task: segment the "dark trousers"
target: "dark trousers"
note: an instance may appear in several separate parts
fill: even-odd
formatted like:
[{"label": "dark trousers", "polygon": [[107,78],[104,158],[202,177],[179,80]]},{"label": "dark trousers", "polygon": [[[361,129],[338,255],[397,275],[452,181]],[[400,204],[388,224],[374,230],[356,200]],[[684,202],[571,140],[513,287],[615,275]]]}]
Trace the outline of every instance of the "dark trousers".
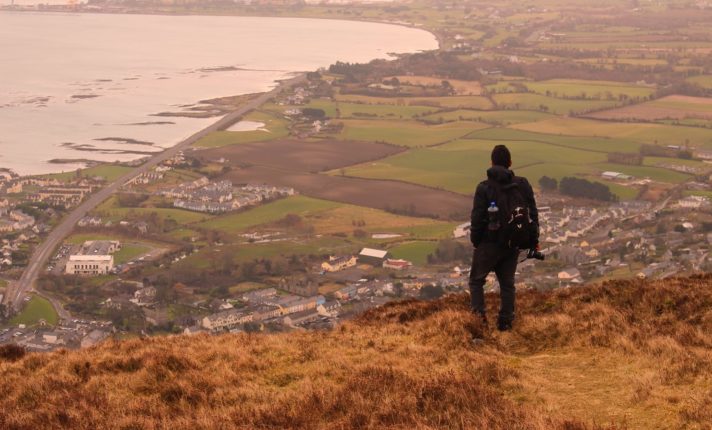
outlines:
[{"label": "dark trousers", "polygon": [[515,274],[518,261],[519,251],[498,243],[483,242],[474,251],[472,267],[470,274],[469,285],[471,293],[471,304],[473,312],[485,316],[484,286],[488,275],[492,270],[496,274],[500,287],[501,302],[499,316],[499,321],[511,323],[514,319],[515,299]]}]

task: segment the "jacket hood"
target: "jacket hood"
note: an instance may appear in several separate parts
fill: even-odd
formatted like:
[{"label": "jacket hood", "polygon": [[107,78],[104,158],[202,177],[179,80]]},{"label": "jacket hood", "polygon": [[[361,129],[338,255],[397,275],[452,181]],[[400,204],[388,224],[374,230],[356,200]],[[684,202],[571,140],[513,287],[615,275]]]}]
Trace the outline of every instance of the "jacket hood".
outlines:
[{"label": "jacket hood", "polygon": [[499,165],[495,165],[487,170],[487,178],[502,184],[508,184],[512,183],[514,176],[514,172],[511,170]]}]

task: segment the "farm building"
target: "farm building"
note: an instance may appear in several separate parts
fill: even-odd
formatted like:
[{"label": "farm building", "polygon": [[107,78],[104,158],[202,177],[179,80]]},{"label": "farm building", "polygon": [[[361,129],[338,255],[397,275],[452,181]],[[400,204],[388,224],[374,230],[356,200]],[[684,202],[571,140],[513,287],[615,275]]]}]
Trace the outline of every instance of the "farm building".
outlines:
[{"label": "farm building", "polygon": [[363,248],[359,254],[358,259],[359,263],[373,265],[371,266],[378,267],[382,266],[388,257],[388,251],[369,248]]},{"label": "farm building", "polygon": [[356,257],[352,256],[348,256],[334,257],[333,256],[329,258],[329,261],[322,263],[321,267],[323,271],[330,272],[336,272],[356,265]]},{"label": "farm building", "polygon": [[387,269],[402,270],[406,269],[412,266],[411,262],[401,259],[385,259],[387,260],[383,263],[383,267]]},{"label": "farm building", "polygon": [[606,171],[601,174],[602,179],[615,180],[630,180],[634,179],[634,177],[623,173],[611,171]]}]

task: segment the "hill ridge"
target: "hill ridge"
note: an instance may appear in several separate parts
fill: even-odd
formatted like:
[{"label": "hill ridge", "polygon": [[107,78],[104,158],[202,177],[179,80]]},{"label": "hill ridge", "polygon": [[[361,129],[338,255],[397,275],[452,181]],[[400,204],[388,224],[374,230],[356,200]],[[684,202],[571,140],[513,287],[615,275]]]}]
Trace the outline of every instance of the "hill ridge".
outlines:
[{"label": "hill ridge", "polygon": [[[518,317],[512,333],[499,333],[481,325],[468,311],[466,294],[457,294],[432,302],[409,300],[371,310],[329,332],[180,336],[109,342],[86,350],[24,355],[6,346],[0,352],[0,428],[15,429],[47,428],[106,429],[391,428],[585,429],[608,428],[708,428],[712,415],[712,274],[655,281],[626,280],[548,292],[528,291],[518,293]],[[488,295],[489,312],[493,315],[499,300]],[[485,339],[479,346],[471,342],[472,335]]]}]

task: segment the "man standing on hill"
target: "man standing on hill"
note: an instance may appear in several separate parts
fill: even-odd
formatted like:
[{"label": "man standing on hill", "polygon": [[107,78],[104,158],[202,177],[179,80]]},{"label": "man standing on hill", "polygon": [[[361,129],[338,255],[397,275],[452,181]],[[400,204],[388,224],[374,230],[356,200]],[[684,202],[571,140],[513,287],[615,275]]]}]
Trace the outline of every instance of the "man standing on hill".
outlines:
[{"label": "man standing on hill", "polygon": [[469,282],[472,310],[486,322],[485,304],[483,287],[490,272],[494,270],[500,285],[501,306],[497,322],[498,331],[510,330],[515,316],[515,275],[520,249],[529,249],[529,257],[543,258],[538,251],[539,227],[538,212],[532,187],[525,177],[517,177],[511,169],[511,154],[505,145],[496,145],[492,151],[491,156],[492,167],[487,170],[487,179],[479,184],[476,190],[471,218],[471,240],[475,248]]}]

